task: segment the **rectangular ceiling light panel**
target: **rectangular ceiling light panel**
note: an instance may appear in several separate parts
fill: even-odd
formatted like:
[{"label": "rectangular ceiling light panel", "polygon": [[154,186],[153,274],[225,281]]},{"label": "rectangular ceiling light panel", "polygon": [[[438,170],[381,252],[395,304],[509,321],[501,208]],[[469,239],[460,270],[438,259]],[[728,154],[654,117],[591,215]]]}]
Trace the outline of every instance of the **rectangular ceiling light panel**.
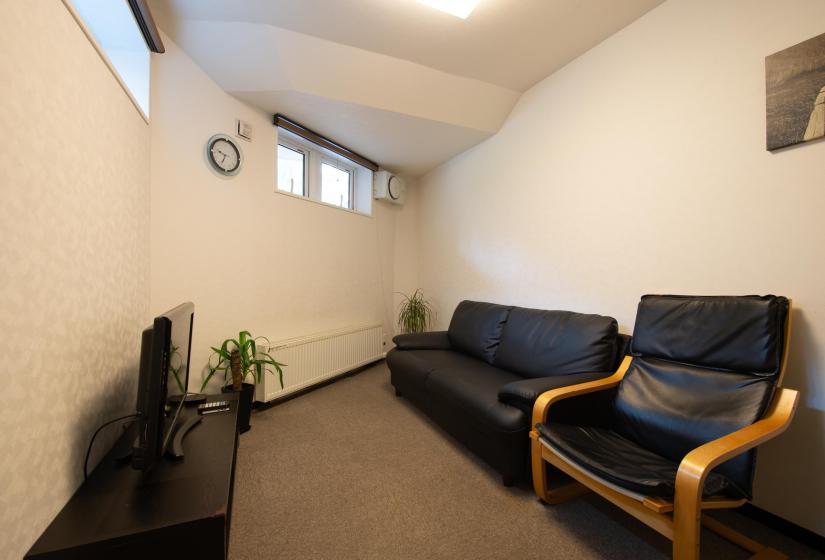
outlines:
[{"label": "rectangular ceiling light panel", "polygon": [[417,0],[419,3],[424,4],[439,10],[461,18],[466,19],[478,5],[481,0]]}]

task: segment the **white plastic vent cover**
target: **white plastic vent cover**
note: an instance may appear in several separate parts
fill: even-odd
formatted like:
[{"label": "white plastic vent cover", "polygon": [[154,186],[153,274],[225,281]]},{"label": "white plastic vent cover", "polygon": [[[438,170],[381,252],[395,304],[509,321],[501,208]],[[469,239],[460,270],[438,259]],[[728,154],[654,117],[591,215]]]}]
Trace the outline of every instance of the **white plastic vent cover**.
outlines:
[{"label": "white plastic vent cover", "polygon": [[382,200],[396,204],[403,204],[406,186],[404,180],[399,176],[395,175],[386,170],[382,170],[374,174],[374,183],[373,187],[375,199]]}]

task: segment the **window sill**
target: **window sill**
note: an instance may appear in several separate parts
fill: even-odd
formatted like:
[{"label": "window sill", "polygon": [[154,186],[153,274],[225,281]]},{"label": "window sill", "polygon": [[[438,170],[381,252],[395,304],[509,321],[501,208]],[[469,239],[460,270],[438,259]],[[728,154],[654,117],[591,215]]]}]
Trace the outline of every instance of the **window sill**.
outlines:
[{"label": "window sill", "polygon": [[276,187],[275,192],[277,194],[289,197],[293,199],[309,202],[328,208],[345,212],[359,216],[368,218],[372,218],[372,214],[362,212],[352,209],[343,207],[317,200],[304,196],[295,194],[288,191],[281,190]]}]

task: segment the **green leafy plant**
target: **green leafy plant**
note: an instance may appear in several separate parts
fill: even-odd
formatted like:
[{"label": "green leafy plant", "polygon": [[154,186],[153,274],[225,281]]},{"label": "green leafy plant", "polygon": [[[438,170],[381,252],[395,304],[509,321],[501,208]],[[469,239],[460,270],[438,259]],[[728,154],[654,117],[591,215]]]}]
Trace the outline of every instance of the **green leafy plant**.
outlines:
[{"label": "green leafy plant", "polygon": [[403,299],[399,305],[398,326],[403,333],[415,333],[425,331],[432,323],[432,319],[434,315],[430,302],[424,299],[423,292],[417,289],[411,296],[401,293]]},{"label": "green leafy plant", "polygon": [[[248,376],[252,377],[254,383],[261,383],[264,373],[277,373],[281,387],[283,389],[283,369],[286,365],[278,362],[270,355],[259,347],[258,341],[270,342],[264,337],[254,337],[247,331],[241,331],[237,339],[231,338],[224,340],[220,347],[211,347],[213,353],[210,357],[208,365],[209,371],[202,384],[201,391],[203,391],[215,373],[219,371],[223,371],[225,381],[231,377],[234,391],[241,390],[241,385]],[[216,359],[216,363],[212,363]]]}]

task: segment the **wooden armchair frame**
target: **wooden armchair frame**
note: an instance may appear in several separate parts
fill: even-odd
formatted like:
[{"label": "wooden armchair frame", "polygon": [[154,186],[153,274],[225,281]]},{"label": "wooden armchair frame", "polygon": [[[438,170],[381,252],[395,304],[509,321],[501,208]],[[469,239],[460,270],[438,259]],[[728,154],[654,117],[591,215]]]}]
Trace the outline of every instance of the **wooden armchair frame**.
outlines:
[{"label": "wooden armchair frame", "polygon": [[[535,425],[546,422],[552,406],[562,400],[617,387],[631,365],[632,357],[627,355],[615,373],[604,379],[552,390],[539,396],[534,406],[530,435],[533,486],[538,498],[549,504],[557,504],[593,491],[605,498],[673,541],[673,559],[678,560],[697,560],[700,556],[700,534],[702,525],[753,554],[752,559],[767,560],[788,558],[781,553],[763,545],[711,518],[702,515],[702,510],[732,508],[743,506],[747,499],[712,498],[703,500],[703,488],[706,477],[717,465],[753,448],[785,431],[790,424],[798,403],[799,392],[781,387],[787,362],[790,332],[791,310],[789,306],[784,335],[785,349],[774,396],[767,412],[763,418],[752,424],[690,451],[682,460],[677,471],[675,495],[673,502],[657,497],[647,497],[641,501],[620,492],[567,461],[541,442]],[[549,488],[545,461],[572,477],[575,481],[555,489]]]}]

